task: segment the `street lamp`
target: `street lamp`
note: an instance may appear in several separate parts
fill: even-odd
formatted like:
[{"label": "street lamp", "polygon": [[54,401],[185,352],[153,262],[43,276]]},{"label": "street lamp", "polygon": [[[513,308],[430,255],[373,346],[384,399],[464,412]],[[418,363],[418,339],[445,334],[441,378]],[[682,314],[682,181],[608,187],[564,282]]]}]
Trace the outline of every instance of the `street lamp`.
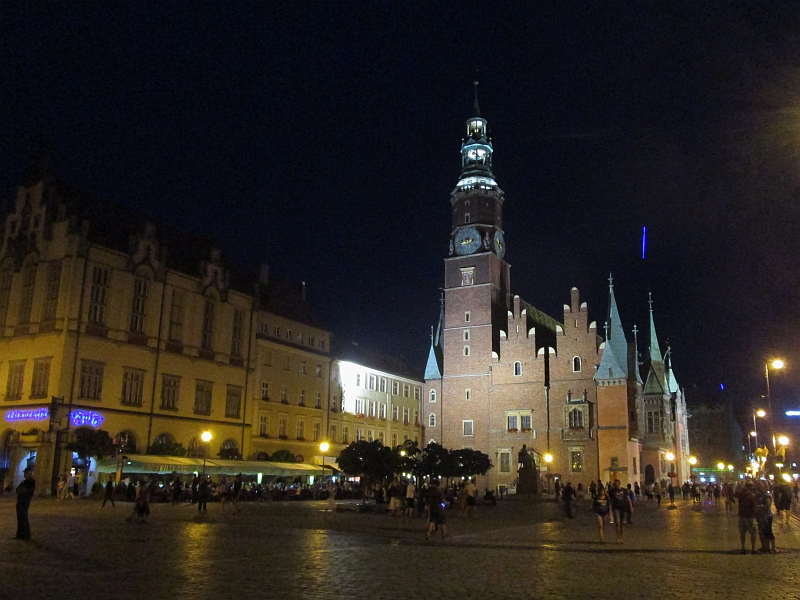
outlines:
[{"label": "street lamp", "polygon": [[207,446],[213,437],[210,431],[204,431],[201,435],[201,439],[204,445],[203,460],[203,475],[205,475],[206,469]]},{"label": "street lamp", "polygon": [[689,464],[693,466],[694,466],[698,463],[698,459],[696,457],[692,456],[690,456],[688,460]]},{"label": "street lamp", "polygon": [[322,454],[322,462],[323,480],[325,476],[325,453],[329,450],[330,446],[326,440],[320,443],[319,448]]},{"label": "street lamp", "polygon": [[724,470],[725,468],[725,464],[721,462],[720,461],[717,465],[718,470]]},{"label": "street lamp", "polygon": [[771,397],[769,377],[769,373],[770,367],[776,370],[784,368],[785,364],[783,360],[779,359],[774,359],[765,363],[765,376],[768,407],[769,415],[770,437],[772,444],[772,451],[774,456],[776,449],[773,431],[774,423],[773,424],[774,415],[771,404]]},{"label": "street lamp", "polygon": [[543,456],[545,463],[550,464],[553,460],[553,455],[548,452]]}]

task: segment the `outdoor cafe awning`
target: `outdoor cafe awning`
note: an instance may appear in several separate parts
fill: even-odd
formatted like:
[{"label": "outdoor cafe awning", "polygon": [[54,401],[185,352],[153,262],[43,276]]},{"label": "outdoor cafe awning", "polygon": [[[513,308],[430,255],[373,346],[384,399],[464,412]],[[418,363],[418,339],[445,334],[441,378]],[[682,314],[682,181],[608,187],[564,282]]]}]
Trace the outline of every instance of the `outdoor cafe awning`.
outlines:
[{"label": "outdoor cafe awning", "polygon": [[[278,476],[282,477],[297,476],[322,475],[323,469],[322,465],[314,465],[303,463],[291,463],[260,461],[250,461],[215,459],[205,459],[205,473],[215,475],[234,475],[239,473],[247,475],[261,474],[265,476]],[[123,461],[122,468],[123,472],[168,474],[174,472],[185,474],[203,471],[203,458],[194,458],[148,455],[135,455],[131,454]],[[107,458],[97,462],[97,471],[103,473],[116,473],[119,461],[115,458]],[[326,465],[325,470],[330,475],[335,468],[330,465]]]}]

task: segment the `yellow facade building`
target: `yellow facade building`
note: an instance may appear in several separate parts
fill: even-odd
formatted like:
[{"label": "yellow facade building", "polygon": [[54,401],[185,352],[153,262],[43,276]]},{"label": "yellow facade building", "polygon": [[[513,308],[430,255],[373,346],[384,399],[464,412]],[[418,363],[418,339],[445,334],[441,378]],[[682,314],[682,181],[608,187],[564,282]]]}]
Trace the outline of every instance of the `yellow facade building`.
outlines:
[{"label": "yellow facade building", "polygon": [[[25,466],[34,466],[41,493],[54,491],[58,475],[76,467],[91,479],[95,462],[83,466],[65,447],[81,427],[108,431],[118,455],[182,453],[190,458],[237,458],[263,461],[280,450],[293,454],[296,461],[321,464],[319,443],[330,438],[329,462],[359,433],[358,418],[344,399],[339,368],[332,369],[331,334],[308,309],[304,284],[292,285],[271,276],[265,265],[257,276],[247,277],[229,267],[214,243],[154,222],[147,217],[76,190],[48,175],[45,156],[32,159],[31,169],[3,221],[0,243],[0,392],[3,426],[0,432],[0,471],[7,485],[20,481]],[[388,406],[400,406],[400,421],[384,428],[384,440],[420,437],[418,413],[411,408],[419,383],[399,377],[399,399],[387,395]],[[199,436],[209,430],[212,441],[204,445]]]}]

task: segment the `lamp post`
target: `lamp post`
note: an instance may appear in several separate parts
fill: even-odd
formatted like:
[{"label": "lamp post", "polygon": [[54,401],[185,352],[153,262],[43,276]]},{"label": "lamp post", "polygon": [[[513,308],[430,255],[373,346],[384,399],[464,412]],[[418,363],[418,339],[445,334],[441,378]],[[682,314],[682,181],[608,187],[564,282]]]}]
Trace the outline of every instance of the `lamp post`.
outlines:
[{"label": "lamp post", "polygon": [[322,476],[324,481],[325,473],[325,453],[329,450],[330,446],[328,442],[325,441],[321,442],[319,447],[322,454],[322,472],[323,472]]},{"label": "lamp post", "polygon": [[773,421],[774,419],[774,414],[772,410],[771,399],[769,375],[770,367],[776,370],[782,369],[785,365],[784,361],[780,359],[774,359],[765,363],[765,368],[766,394],[768,406],[769,418],[769,431],[771,443],[771,449],[774,457],[776,449],[775,440],[773,431],[774,425]]},{"label": "lamp post", "polygon": [[[672,485],[673,473],[674,473],[672,461],[675,459],[675,455],[670,451],[665,454],[665,457],[669,464],[669,470],[668,475],[670,478],[670,485]],[[670,502],[671,500],[670,508],[675,508],[674,501],[674,495],[675,493],[673,485],[672,492],[670,495]]]},{"label": "lamp post", "polygon": [[203,453],[203,470],[202,474],[205,475],[206,471],[207,446],[213,437],[210,431],[204,431],[201,435],[201,439],[203,443],[204,452]]}]

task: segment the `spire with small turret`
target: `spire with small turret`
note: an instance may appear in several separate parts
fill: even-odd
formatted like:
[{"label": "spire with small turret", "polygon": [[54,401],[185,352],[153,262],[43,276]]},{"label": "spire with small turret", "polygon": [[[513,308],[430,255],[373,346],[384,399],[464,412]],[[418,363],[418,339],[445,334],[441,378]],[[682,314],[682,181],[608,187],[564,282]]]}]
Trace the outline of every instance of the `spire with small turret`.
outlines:
[{"label": "spire with small turret", "polygon": [[650,365],[644,391],[645,394],[662,394],[666,393],[668,389],[664,361],[662,356],[654,323],[652,294],[649,294],[648,301],[649,305],[650,333],[650,344],[649,351]]}]

